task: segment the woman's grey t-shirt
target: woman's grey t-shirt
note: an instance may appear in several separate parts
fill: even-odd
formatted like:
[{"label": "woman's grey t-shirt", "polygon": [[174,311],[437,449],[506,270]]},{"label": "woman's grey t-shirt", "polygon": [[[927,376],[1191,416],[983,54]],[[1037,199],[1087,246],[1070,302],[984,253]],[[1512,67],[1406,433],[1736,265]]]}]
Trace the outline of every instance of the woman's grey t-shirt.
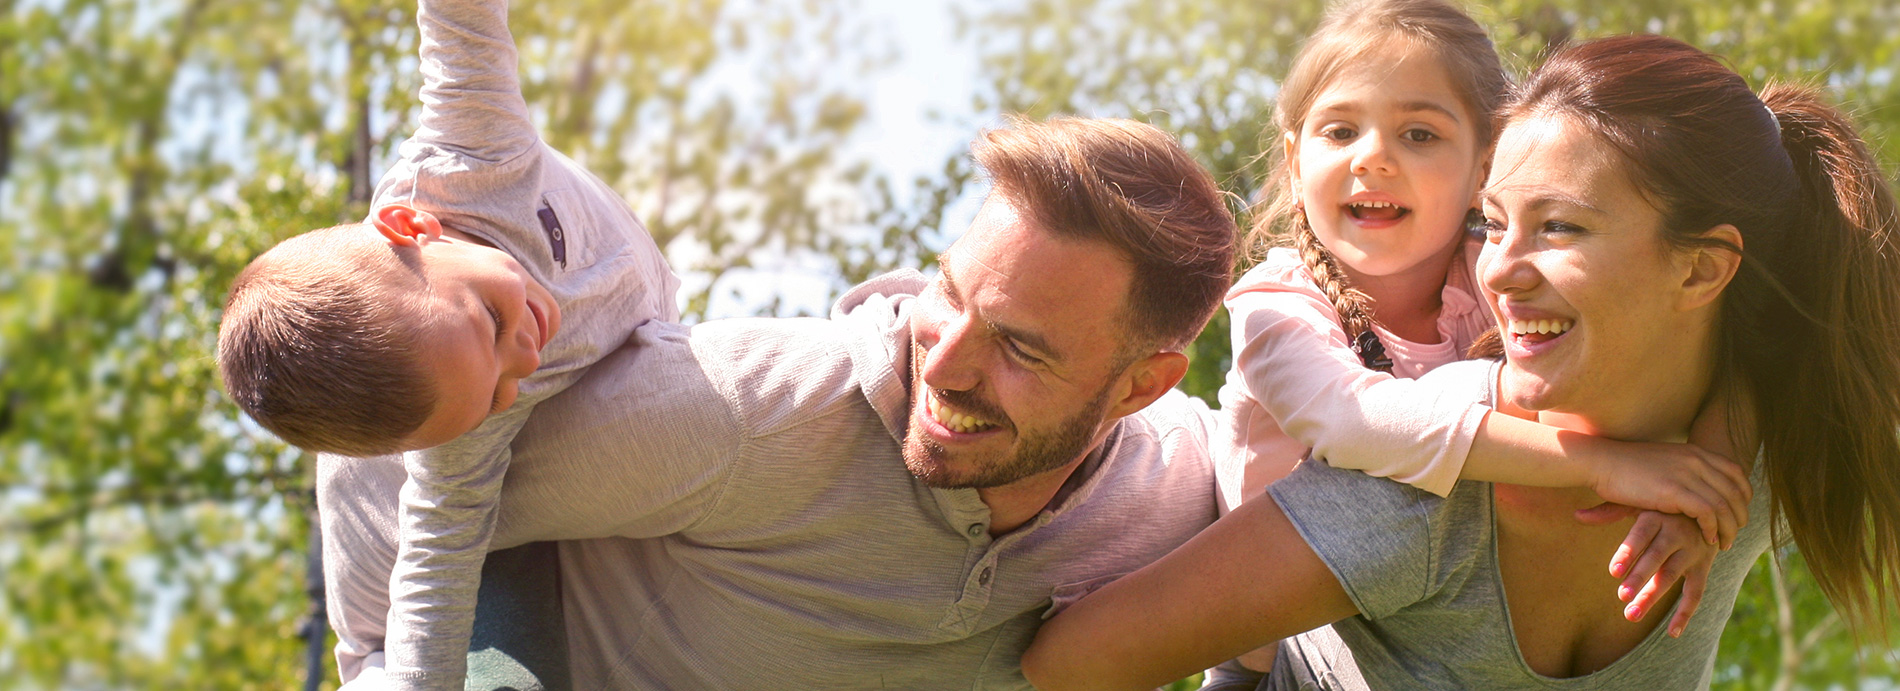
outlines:
[{"label": "woman's grey t-shirt", "polygon": [[[1705,599],[1681,638],[1670,638],[1660,624],[1635,648],[1607,668],[1576,678],[1551,678],[1533,672],[1518,651],[1498,567],[1495,505],[1491,483],[1460,481],[1449,496],[1441,498],[1409,486],[1322,463],[1307,462],[1268,490],[1302,536],[1333,572],[1361,613],[1287,644],[1324,648],[1328,641],[1344,641],[1358,674],[1324,675],[1351,680],[1342,688],[1418,688],[1697,689],[1709,687],[1717,644],[1745,575],[1769,545],[1769,500],[1757,465],[1750,523],[1741,530],[1734,547],[1716,557]],[[1453,386],[1469,386],[1475,401],[1490,401],[1495,363],[1477,361],[1447,365],[1426,376],[1443,377]],[[1604,590],[1615,587],[1606,575]]]}]

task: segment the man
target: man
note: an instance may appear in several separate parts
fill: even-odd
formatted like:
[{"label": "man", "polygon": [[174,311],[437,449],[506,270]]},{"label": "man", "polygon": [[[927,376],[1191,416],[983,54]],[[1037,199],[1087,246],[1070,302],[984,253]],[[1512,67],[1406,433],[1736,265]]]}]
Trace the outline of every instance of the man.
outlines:
[{"label": "man", "polygon": [[[1205,407],[1172,390],[1188,366],[1181,349],[1197,335],[1228,285],[1236,229],[1213,180],[1167,134],[1128,121],[1063,119],[986,132],[972,152],[994,187],[968,232],[942,256],[935,281],[906,271],[873,279],[841,298],[830,319],[736,319],[686,326],[650,322],[570,390],[542,404],[517,438],[492,548],[539,540],[591,538],[560,545],[560,593],[576,688],[1026,688],[1017,659],[1046,613],[1170,551],[1215,518],[1212,420]],[[386,610],[396,478],[385,464],[325,456],[319,463],[319,499],[339,661],[347,679],[375,660]]]}]

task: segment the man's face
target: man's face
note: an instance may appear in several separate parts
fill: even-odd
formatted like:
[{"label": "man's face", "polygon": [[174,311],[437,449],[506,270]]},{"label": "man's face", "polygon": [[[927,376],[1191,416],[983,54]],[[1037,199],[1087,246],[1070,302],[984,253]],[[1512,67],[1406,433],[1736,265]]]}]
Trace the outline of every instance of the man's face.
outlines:
[{"label": "man's face", "polygon": [[903,455],[911,472],[930,487],[985,488],[1005,485],[1076,462],[1102,438],[1112,403],[1126,395],[1126,302],[1132,277],[1130,265],[1107,245],[1060,238],[1036,228],[1004,194],[991,194],[967,233],[940,258],[941,273],[921,297],[913,317],[912,404]]}]

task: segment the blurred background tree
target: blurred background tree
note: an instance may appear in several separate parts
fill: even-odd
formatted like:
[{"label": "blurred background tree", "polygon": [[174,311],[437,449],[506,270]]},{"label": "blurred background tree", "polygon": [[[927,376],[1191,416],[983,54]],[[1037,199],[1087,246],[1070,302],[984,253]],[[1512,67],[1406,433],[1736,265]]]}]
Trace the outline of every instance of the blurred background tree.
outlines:
[{"label": "blurred background tree", "polygon": [[[415,122],[414,0],[0,0],[0,242],[9,248],[0,272],[0,688],[285,688],[303,680],[311,461],[240,417],[218,392],[213,357],[218,310],[231,277],[256,253],[294,232],[363,218],[373,184]],[[918,173],[881,170],[857,152],[879,70],[909,58],[854,0],[576,0],[515,9],[526,97],[548,139],[624,192],[687,280],[688,318],[733,311],[811,312],[810,299],[783,299],[757,272],[802,271],[833,292],[885,269],[926,265],[961,229],[958,209],[982,191],[960,152]],[[966,138],[1007,111],[1136,117],[1176,133],[1245,205],[1264,172],[1257,163],[1276,83],[1321,10],[1311,0],[984,0],[955,11],[959,47],[978,63],[967,107],[936,123]],[[1824,83],[1856,111],[1891,173],[1900,163],[1900,11],[1889,0],[1584,3],[1580,0],[1500,0],[1472,8],[1519,72],[1549,46],[1567,39],[1630,31],[1664,32],[1726,56],[1756,85],[1772,76]],[[1900,663],[1885,643],[1857,651],[1791,550],[1778,570],[1765,558],[1743,591],[1717,663],[1717,686],[1739,688],[1856,687],[1900,674]],[[1196,344],[1186,390],[1211,399],[1229,363],[1224,316]]]}]

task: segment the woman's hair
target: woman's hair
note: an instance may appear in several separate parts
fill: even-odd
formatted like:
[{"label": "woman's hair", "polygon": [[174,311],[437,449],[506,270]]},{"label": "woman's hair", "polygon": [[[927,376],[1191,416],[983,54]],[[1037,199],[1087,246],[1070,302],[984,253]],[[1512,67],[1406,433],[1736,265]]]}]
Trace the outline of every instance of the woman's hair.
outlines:
[{"label": "woman's hair", "polygon": [[[1667,37],[1631,36],[1592,41],[1565,48],[1532,75],[1503,113],[1504,118],[1556,115],[1585,127],[1622,154],[1633,181],[1663,213],[1665,244],[1679,250],[1720,246],[1742,255],[1742,267],[1723,293],[1714,345],[1715,381],[1752,407],[1731,412],[1731,419],[1754,420],[1776,517],[1782,517],[1823,591],[1855,625],[1881,628],[1900,583],[1900,350],[1900,251],[1893,238],[1900,221],[1890,186],[1848,117],[1807,88],[1772,84],[1758,98],[1743,79],[1707,53]],[[1734,247],[1706,233],[1722,223],[1735,226],[1745,247]]]},{"label": "woman's hair", "polygon": [[[1443,66],[1460,100],[1473,117],[1480,146],[1488,145],[1494,137],[1493,117],[1509,85],[1495,48],[1483,28],[1448,0],[1356,0],[1333,5],[1299,53],[1278,94],[1272,127],[1280,133],[1300,133],[1312,104],[1341,71],[1375,53],[1392,50],[1394,39],[1430,50]],[[1269,246],[1290,243],[1297,248],[1307,269],[1335,307],[1348,338],[1367,366],[1389,372],[1391,365],[1371,327],[1366,295],[1350,286],[1335,257],[1320,244],[1290,188],[1289,162],[1283,147],[1269,144],[1271,171],[1245,244],[1256,257]]]}]

